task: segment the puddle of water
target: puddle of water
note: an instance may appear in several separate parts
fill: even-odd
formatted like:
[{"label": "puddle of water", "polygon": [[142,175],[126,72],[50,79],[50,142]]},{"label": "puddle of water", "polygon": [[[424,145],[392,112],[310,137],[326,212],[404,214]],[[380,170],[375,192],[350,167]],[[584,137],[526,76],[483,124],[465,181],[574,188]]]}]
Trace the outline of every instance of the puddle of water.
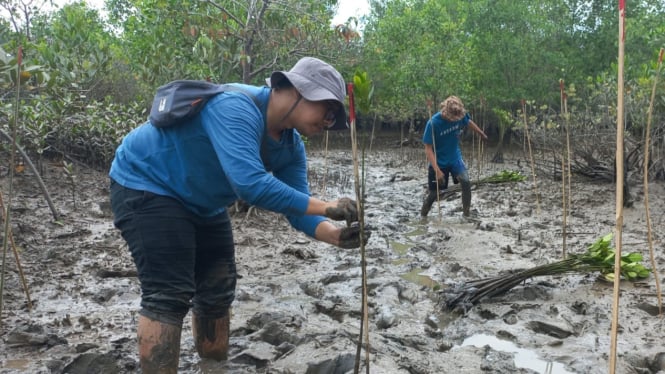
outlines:
[{"label": "puddle of water", "polygon": [[443,331],[444,330],[454,321],[460,317],[460,314],[453,312],[443,312],[441,313],[437,313],[438,322],[437,325],[439,329]]},{"label": "puddle of water", "polygon": [[426,228],[422,227],[417,227],[413,230],[405,234],[405,236],[409,237],[413,236],[417,236],[426,234]]},{"label": "puddle of water", "polygon": [[525,368],[537,371],[539,373],[564,374],[575,374],[566,370],[563,364],[554,362],[550,362],[540,359],[534,351],[529,350],[517,347],[514,343],[496,338],[498,337],[483,334],[477,334],[465,339],[461,346],[469,346],[482,347],[489,345],[492,349],[505,352],[514,353],[514,359],[516,367],[521,368]]},{"label": "puddle of water", "polygon": [[392,261],[392,264],[396,266],[404,265],[410,263],[412,260],[408,258],[399,258]]},{"label": "puddle of water", "polygon": [[8,359],[2,367],[9,369],[10,369],[26,370],[30,363],[28,360],[22,359]]},{"label": "puddle of water", "polygon": [[392,249],[393,247],[394,252],[398,254],[399,255],[406,255],[409,249],[413,247],[413,245],[411,244],[406,244],[395,241],[390,241]]},{"label": "puddle of water", "polygon": [[429,276],[420,274],[423,270],[419,268],[415,268],[409,272],[401,275],[402,278],[413,283],[430,288],[431,289],[436,290],[440,288],[440,285],[436,282]]}]

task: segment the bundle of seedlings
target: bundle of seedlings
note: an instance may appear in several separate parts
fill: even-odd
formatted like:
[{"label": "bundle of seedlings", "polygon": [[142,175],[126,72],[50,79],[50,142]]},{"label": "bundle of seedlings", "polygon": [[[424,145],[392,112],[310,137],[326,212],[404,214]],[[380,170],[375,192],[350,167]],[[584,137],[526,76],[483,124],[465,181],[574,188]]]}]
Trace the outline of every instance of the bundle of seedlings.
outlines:
[{"label": "bundle of seedlings", "polygon": [[[515,270],[498,276],[465,282],[456,286],[439,291],[443,295],[444,305],[444,310],[455,311],[465,313],[474,305],[487,298],[503,294],[530,278],[540,276],[549,276],[570,273],[588,273],[599,272],[601,277],[609,281],[613,281],[614,275],[615,249],[610,246],[614,234],[609,233],[588,247],[586,253],[570,255],[567,259],[523,270]],[[630,281],[634,281],[648,277],[651,271],[640,263],[643,258],[640,253],[632,252],[621,256],[621,269],[620,273],[622,278]]]},{"label": "bundle of seedlings", "polygon": [[[520,182],[526,180],[526,176],[523,175],[516,171],[506,170],[502,170],[502,171],[476,181],[472,181],[470,185],[476,186],[486,184],[493,184],[515,182]],[[448,188],[443,196],[443,197],[452,195],[452,193],[461,191],[461,187],[456,183],[458,183],[456,179],[453,179],[455,185]]]},{"label": "bundle of seedlings", "polygon": [[509,170],[503,170],[488,177],[481,179],[475,183],[479,184],[500,183],[514,182],[518,182],[526,180],[526,176],[523,175],[518,172]]}]

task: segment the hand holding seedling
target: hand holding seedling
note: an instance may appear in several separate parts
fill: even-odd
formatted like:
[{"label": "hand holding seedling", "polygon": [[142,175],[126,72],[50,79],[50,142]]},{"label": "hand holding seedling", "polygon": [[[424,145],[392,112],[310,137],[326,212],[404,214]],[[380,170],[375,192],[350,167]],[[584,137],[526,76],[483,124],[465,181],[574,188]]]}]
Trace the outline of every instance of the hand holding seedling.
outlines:
[{"label": "hand holding seedling", "polygon": [[325,212],[325,216],[333,220],[340,221],[345,220],[348,228],[352,222],[356,222],[358,218],[357,206],[356,201],[352,200],[349,198],[342,198],[332,203],[331,202],[332,206],[326,208]]},{"label": "hand holding seedling", "polygon": [[[360,227],[356,222],[354,224],[348,227],[341,229],[338,246],[345,249],[351,249],[360,247],[361,243],[361,231]],[[366,245],[371,235],[370,227],[365,226],[363,232],[362,242]]]}]

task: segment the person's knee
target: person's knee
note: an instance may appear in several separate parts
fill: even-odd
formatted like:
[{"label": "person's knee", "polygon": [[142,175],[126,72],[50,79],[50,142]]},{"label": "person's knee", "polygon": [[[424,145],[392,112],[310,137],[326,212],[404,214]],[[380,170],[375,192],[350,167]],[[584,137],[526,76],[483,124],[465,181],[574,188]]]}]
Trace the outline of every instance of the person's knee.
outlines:
[{"label": "person's knee", "polygon": [[466,171],[456,175],[456,177],[461,185],[463,186],[461,187],[470,186],[470,180],[467,172]]},{"label": "person's knee", "polygon": [[202,318],[211,319],[217,319],[226,316],[235,296],[235,287],[214,294],[210,293],[199,295],[195,298],[192,310],[194,314]]},{"label": "person's knee", "polygon": [[184,318],[191,307],[191,299],[194,294],[184,293],[176,295],[168,295],[160,294],[149,296],[144,295],[141,304],[142,308],[140,314],[153,320],[173,325],[181,325]]},{"label": "person's knee", "polygon": [[193,312],[199,317],[213,319],[225,316],[235,297],[235,291],[237,280],[237,274],[235,262],[224,262],[218,264],[213,271],[208,272],[211,275],[201,282],[197,288],[197,292],[193,300]]}]

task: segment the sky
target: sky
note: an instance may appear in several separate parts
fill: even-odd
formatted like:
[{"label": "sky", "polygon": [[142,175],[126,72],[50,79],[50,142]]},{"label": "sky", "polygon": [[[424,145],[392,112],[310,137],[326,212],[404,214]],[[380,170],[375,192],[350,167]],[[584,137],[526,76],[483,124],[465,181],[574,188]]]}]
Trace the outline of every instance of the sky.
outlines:
[{"label": "sky", "polygon": [[[347,21],[349,17],[353,17],[360,18],[361,16],[369,14],[369,0],[338,0],[338,11],[332,22],[333,25],[344,23]],[[92,7],[99,9],[103,8],[104,0],[86,0],[86,3]],[[56,0],[53,2],[60,4],[65,4],[71,2],[71,0]]]},{"label": "sky", "polygon": [[347,18],[354,16],[359,19],[363,15],[368,15],[370,9],[368,0],[338,0],[338,11],[332,22],[333,25],[344,23],[349,19]]}]

